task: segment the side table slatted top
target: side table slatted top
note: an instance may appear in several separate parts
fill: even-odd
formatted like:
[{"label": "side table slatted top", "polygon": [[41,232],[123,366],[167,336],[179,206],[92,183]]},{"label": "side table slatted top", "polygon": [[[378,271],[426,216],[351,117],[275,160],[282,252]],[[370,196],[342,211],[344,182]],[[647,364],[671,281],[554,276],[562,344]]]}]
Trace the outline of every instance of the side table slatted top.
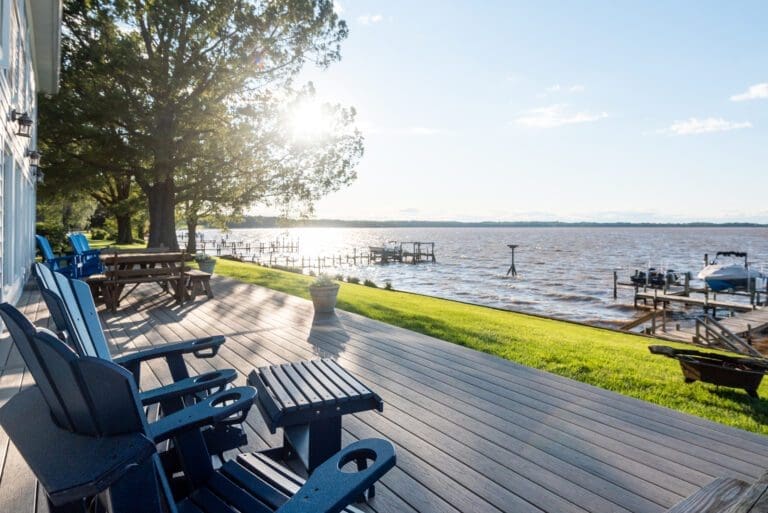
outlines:
[{"label": "side table slatted top", "polygon": [[373,409],[383,412],[383,402],[379,396],[337,364],[333,359],[325,359],[304,361],[258,368],[250,373],[248,383],[258,389],[257,404],[264,415],[267,424],[273,434],[280,427],[314,422],[328,418]]}]

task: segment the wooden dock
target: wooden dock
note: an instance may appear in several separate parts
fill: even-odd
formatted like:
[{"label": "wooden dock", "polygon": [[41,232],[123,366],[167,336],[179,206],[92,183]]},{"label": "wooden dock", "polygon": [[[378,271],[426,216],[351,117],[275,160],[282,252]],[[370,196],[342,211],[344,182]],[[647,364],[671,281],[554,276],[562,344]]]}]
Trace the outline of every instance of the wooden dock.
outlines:
[{"label": "wooden dock", "polygon": [[[744,344],[750,344],[754,336],[764,330],[768,329],[768,307],[757,307],[718,320],[716,330],[740,338]],[[710,344],[710,340],[705,335],[700,328],[700,322],[693,326],[685,327],[674,326],[669,329],[656,329],[654,335],[670,340],[705,345],[718,345]]]},{"label": "wooden dock", "polygon": [[696,306],[701,307],[706,310],[710,309],[714,311],[718,309],[737,312],[743,312],[752,311],[754,307],[749,304],[732,301],[726,301],[710,299],[706,297],[697,297],[684,295],[680,292],[665,293],[656,288],[652,290],[638,291],[635,295],[636,300],[651,301],[655,310],[661,303],[678,303],[687,306]]},{"label": "wooden dock", "polygon": [[[253,367],[320,357],[332,357],[383,397],[384,413],[366,412],[344,417],[344,444],[366,436],[391,439],[398,449],[398,465],[385,476],[367,510],[371,513],[660,513],[721,475],[753,482],[768,466],[768,437],[728,427],[517,364],[473,350],[342,311],[330,319],[314,319],[310,301],[216,276],[211,280],[216,299],[191,302],[178,306],[158,286],[140,289],[117,314],[101,312],[115,354],[182,339],[224,333],[228,340],[215,358],[188,361],[197,372],[229,367],[239,370],[239,386]],[[0,429],[0,511],[19,513],[47,512],[43,494],[20,455]],[[0,336],[0,404],[33,381],[7,338]],[[271,435],[254,407],[246,422],[250,444],[242,450],[257,450],[281,444],[281,434]],[[36,291],[26,290],[19,307],[42,327],[48,324],[48,314]],[[156,360],[142,372],[143,387],[169,382],[168,368]]]},{"label": "wooden dock", "polygon": [[425,262],[436,262],[434,242],[392,242],[387,245],[381,246],[373,246],[369,247],[372,262],[379,263],[387,263],[394,262],[415,264]]}]

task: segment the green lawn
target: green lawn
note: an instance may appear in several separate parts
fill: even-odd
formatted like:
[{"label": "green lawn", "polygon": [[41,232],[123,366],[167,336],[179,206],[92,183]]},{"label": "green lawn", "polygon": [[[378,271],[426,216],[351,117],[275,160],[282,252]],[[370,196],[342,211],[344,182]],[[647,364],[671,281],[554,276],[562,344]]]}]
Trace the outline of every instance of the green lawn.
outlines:
[{"label": "green lawn", "polygon": [[123,249],[138,249],[146,247],[146,244],[144,243],[135,242],[131,244],[114,244],[114,241],[110,240],[93,240],[89,238],[89,246],[93,249],[104,249],[110,247],[118,248]]},{"label": "green lawn", "polygon": [[[768,399],[753,400],[744,391],[699,383],[684,385],[678,361],[648,353],[648,345],[658,342],[645,337],[505,311],[413,294],[342,283],[338,301],[339,308],[499,356],[532,367],[548,371],[623,394],[747,430],[768,434]],[[309,299],[307,286],[313,279],[309,277],[249,264],[219,259],[215,273]],[[768,385],[762,384],[759,393],[768,398]]]}]

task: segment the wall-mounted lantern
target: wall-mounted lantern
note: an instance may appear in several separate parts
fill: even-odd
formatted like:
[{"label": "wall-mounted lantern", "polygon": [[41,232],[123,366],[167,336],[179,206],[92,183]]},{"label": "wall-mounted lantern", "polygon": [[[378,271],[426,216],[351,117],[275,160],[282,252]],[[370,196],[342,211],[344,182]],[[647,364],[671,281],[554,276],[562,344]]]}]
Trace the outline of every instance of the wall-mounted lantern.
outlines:
[{"label": "wall-mounted lantern", "polygon": [[31,138],[31,128],[33,124],[32,118],[25,112],[22,113],[18,112],[14,109],[11,113],[11,120],[18,123],[18,130],[15,134],[23,137]]},{"label": "wall-mounted lantern", "polygon": [[29,159],[30,163],[30,166],[36,168],[39,166],[41,157],[41,153],[36,150],[27,150],[26,155]]},{"label": "wall-mounted lantern", "polygon": [[40,152],[36,150],[27,150],[26,155],[29,159],[30,166],[33,170],[37,183],[43,182],[43,173],[39,167],[40,161],[42,156]]}]

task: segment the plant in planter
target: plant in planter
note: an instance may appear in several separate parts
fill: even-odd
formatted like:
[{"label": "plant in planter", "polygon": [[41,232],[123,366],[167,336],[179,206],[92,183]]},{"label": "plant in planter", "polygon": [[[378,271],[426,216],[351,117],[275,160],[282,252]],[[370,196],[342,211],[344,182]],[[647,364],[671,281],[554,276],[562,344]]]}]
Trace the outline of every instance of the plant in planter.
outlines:
[{"label": "plant in planter", "polygon": [[335,307],[339,288],[339,284],[334,281],[329,275],[321,274],[309,287],[310,294],[314,305],[315,312],[320,313],[329,313],[333,312]]},{"label": "plant in planter", "polygon": [[199,267],[200,271],[206,272],[212,274],[214,270],[216,264],[216,260],[214,258],[203,253],[197,253],[195,256],[195,260]]}]

